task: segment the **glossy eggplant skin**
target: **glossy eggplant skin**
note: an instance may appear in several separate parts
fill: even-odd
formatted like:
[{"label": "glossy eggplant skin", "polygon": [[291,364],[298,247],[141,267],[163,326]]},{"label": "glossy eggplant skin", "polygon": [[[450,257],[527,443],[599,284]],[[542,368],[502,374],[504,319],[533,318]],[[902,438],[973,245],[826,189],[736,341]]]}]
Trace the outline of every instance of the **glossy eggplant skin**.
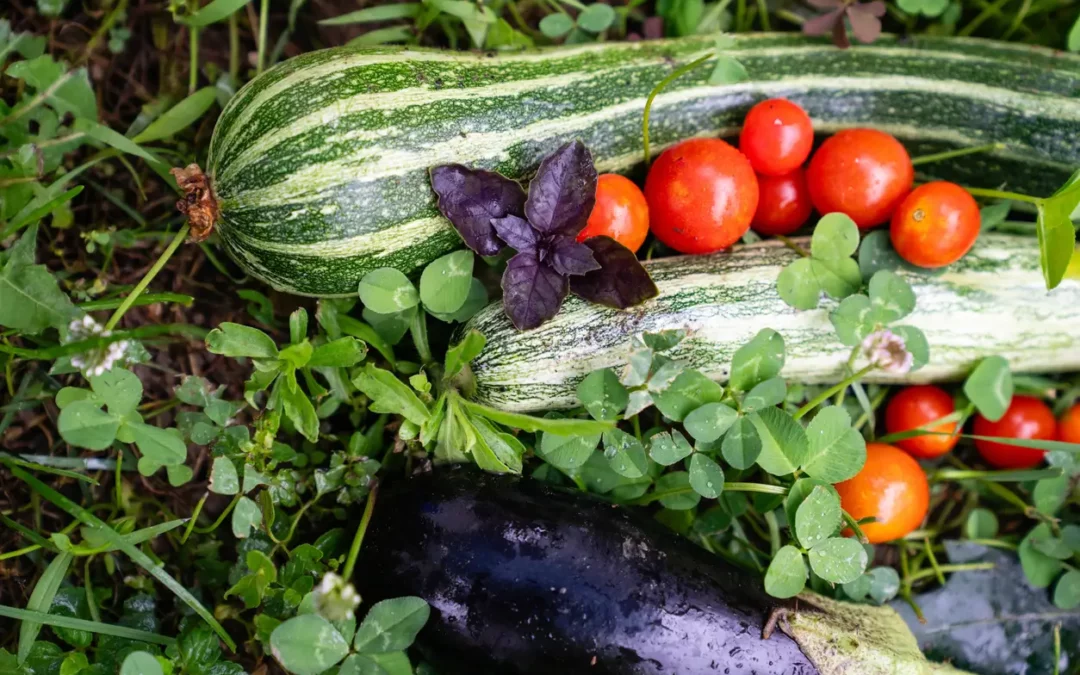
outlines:
[{"label": "glossy eggplant skin", "polygon": [[629,508],[614,506],[581,493],[561,490],[535,480],[485,474],[466,468],[443,469],[387,487],[379,493],[354,580],[366,602],[404,595],[418,595],[432,604],[432,618],[419,636],[418,645],[440,672],[494,675],[668,675],[672,674],[807,675],[819,673],[793,640],[778,630],[763,641],[762,626],[773,608],[783,604],[763,593],[761,579],[732,566]]}]

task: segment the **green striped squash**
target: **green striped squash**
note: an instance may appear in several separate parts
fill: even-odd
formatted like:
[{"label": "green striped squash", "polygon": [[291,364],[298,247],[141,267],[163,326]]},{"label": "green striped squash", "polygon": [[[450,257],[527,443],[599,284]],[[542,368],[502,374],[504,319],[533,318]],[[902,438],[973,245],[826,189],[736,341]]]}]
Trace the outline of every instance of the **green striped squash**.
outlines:
[{"label": "green striped squash", "polygon": [[[710,51],[712,39],[690,38],[666,41],[598,44],[500,56],[398,48],[322,50],[296,57],[256,78],[234,96],[217,122],[206,170],[220,209],[219,232],[226,248],[248,272],[283,291],[307,295],[349,295],[365,272],[387,265],[409,273],[460,245],[459,237],[437,211],[427,172],[433,166],[453,161],[497,170],[517,179],[529,175],[543,156],[568,140],[581,139],[590,147],[601,171],[630,171],[641,159],[640,123],[647,94],[672,69]],[[650,128],[658,149],[688,137],[735,134],[748,107],[765,97],[783,96],[802,104],[823,134],[854,125],[877,127],[897,135],[917,154],[1000,141],[1006,150],[933,165],[935,175],[982,186],[1003,186],[1041,196],[1057,188],[1080,161],[1080,57],[1025,46],[973,40],[920,37],[906,40],[884,37],[873,45],[840,50],[825,42],[791,34],[737,35],[730,53],[744,63],[751,80],[737,85],[708,86],[708,64],[676,81],[655,100]]]},{"label": "green striped squash", "polygon": [[[670,354],[717,381],[726,380],[733,352],[765,327],[778,331],[785,340],[787,359],[782,375],[793,381],[806,383],[839,382],[852,349],[838,342],[827,314],[837,303],[826,300],[818,310],[796,311],[784,303],[775,291],[779,271],[797,255],[777,241],[735,247],[730,253],[666,258],[645,263],[661,294],[631,310],[615,310],[570,297],[556,318],[531,331],[514,330],[498,302],[483,309],[464,329],[477,329],[487,337],[487,346],[473,364],[477,400],[510,411],[534,411],[575,406],[577,385],[586,374],[600,368],[624,366],[635,334],[682,328],[689,334]],[[1080,280],[1066,279],[1055,291],[1046,291],[1040,269],[1039,253],[1031,238],[987,233],[964,258],[938,275],[903,273],[917,294],[916,311],[900,323],[916,326],[924,332],[931,348],[929,365],[904,377],[873,371],[866,379],[872,382],[925,382],[964,377],[979,359],[995,354],[1006,358],[1017,372],[1054,372],[1080,369]]]}]

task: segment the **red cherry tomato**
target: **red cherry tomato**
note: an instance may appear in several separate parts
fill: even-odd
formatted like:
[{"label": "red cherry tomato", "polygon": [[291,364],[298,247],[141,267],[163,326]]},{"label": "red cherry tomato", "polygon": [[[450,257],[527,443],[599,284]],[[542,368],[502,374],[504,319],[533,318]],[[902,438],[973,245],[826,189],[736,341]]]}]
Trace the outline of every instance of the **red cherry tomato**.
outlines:
[{"label": "red cherry tomato", "polygon": [[1058,426],[1058,439],[1065,442],[1080,444],[1080,403],[1071,407],[1063,416],[1060,420]]},{"label": "red cherry tomato", "polygon": [[853,219],[859,228],[866,229],[886,222],[911,190],[914,178],[913,164],[905,148],[891,135],[873,129],[851,129],[841,131],[825,141],[810,160],[807,176],[809,190],[813,205],[820,213],[843,212]]},{"label": "red cherry tomato", "polygon": [[577,235],[577,240],[582,241],[593,236],[608,236],[635,252],[641,247],[648,233],[649,225],[649,217],[648,206],[643,193],[633,182],[623,176],[615,174],[603,174],[598,177],[596,193],[596,201],[585,228]]},{"label": "red cherry tomato", "polygon": [[924,471],[912,457],[894,446],[878,443],[869,443],[866,448],[866,463],[856,476],[835,486],[840,496],[842,508],[857,520],[869,517],[876,517],[876,522],[860,526],[870,543],[879,543],[898,539],[917,529],[926,516],[929,506],[929,485]]},{"label": "red cherry tomato", "polygon": [[966,254],[974,244],[979,234],[981,221],[979,208],[973,197],[964,189],[952,182],[936,181],[919,186],[906,197],[892,216],[890,232],[892,243],[898,254],[912,264],[927,268],[941,267],[954,263]]},{"label": "red cherry tomato", "polygon": [[782,176],[772,176],[758,175],[759,197],[758,207],[753,219],[752,228],[757,232],[764,235],[787,235],[799,229],[809,218],[812,208],[806,184],[805,173],[800,167],[790,173]]},{"label": "red cherry tomato", "polygon": [[[976,417],[973,427],[975,435],[1022,439],[1051,440],[1055,439],[1057,423],[1050,408],[1039,399],[1028,396],[1014,396],[1011,403],[1004,416],[996,422],[991,422],[980,415]],[[1044,459],[1045,451],[992,441],[976,440],[975,445],[980,454],[987,463],[999,469],[1027,469],[1037,465]]]},{"label": "red cherry tomato", "polygon": [[[886,409],[885,418],[886,433],[893,434],[918,428],[955,412],[954,400],[942,389],[929,385],[918,385],[904,388],[892,398]],[[896,445],[915,457],[925,459],[938,457],[952,450],[959,439],[959,435],[924,435],[897,441]],[[957,422],[947,422],[933,427],[932,431],[953,434],[957,426]]]},{"label": "red cherry tomato", "polygon": [[812,148],[814,134],[810,118],[800,106],[785,99],[770,99],[754,105],[745,118],[739,141],[739,147],[758,174],[766,176],[781,176],[801,167],[808,157]]},{"label": "red cherry tomato", "polygon": [[651,230],[664,244],[682,253],[699,254],[716,252],[731,246],[748,230],[758,204],[758,186],[756,177],[748,160],[730,144],[718,139],[690,139],[668,149],[657,158],[646,179],[645,194],[648,203]]}]

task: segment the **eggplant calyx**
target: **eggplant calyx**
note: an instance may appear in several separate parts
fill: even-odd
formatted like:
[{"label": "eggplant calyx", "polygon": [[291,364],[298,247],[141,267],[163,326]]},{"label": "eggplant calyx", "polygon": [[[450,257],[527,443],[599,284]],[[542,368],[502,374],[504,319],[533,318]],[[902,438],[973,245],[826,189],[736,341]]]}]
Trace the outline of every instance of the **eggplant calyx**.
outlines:
[{"label": "eggplant calyx", "polygon": [[770,616],[769,625],[774,625],[794,639],[822,675],[965,675],[966,671],[928,661],[919,648],[915,637],[902,618],[891,607],[856,604],[836,601],[814,593],[800,593],[797,609]]}]

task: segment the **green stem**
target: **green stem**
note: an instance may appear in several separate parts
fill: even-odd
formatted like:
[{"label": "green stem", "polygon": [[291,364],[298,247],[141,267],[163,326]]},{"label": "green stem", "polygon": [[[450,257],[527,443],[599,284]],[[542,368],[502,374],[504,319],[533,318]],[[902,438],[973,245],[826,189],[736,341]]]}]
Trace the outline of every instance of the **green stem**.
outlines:
[{"label": "green stem", "polygon": [[776,239],[782,242],[788,248],[796,252],[802,257],[811,257],[811,253],[791,239],[791,238],[784,235],[775,235]]},{"label": "green stem", "polygon": [[970,36],[983,23],[993,15],[1000,14],[1000,10],[1012,0],[997,0],[994,2],[985,6],[981,12],[970,22],[957,33],[958,36],[963,37]]},{"label": "green stem", "polygon": [[266,45],[269,7],[269,0],[261,0],[259,19],[259,35],[257,53],[257,68],[256,75],[263,73],[266,53]]},{"label": "green stem", "polygon": [[642,132],[644,151],[644,160],[646,165],[651,162],[649,128],[649,122],[652,105],[657,95],[673,81],[694,69],[709,59],[713,57],[712,52],[676,69],[657,84],[650,93],[647,99],[644,111]]},{"label": "green stem", "polygon": [[123,506],[122,483],[123,450],[119,450],[114,475],[114,487],[115,503],[118,510],[122,510]]},{"label": "green stem", "polygon": [[842,518],[847,525],[854,533],[859,542],[865,544],[870,543],[866,535],[865,535],[858,522],[853,516],[845,510],[842,510]]},{"label": "green stem", "polygon": [[762,31],[769,32],[772,30],[770,24],[768,9],[766,4],[766,0],[757,0],[757,4],[759,9],[759,13],[761,20],[761,27]]},{"label": "green stem", "polygon": [[771,556],[775,557],[781,546],[779,527],[777,519],[773,511],[769,511],[764,514],[765,520],[768,527],[769,538],[770,544]]},{"label": "green stem", "polygon": [[189,95],[194,93],[197,87],[198,75],[198,59],[199,37],[199,29],[192,25],[189,29]]},{"label": "green stem", "polygon": [[230,14],[228,19],[229,41],[229,73],[234,87],[239,78],[240,60],[239,27],[237,12]]},{"label": "green stem", "polygon": [[352,573],[362,545],[373,511],[376,500],[378,488],[378,483],[374,483],[370,491],[360,522],[358,526],[341,576],[347,580],[351,579]]},{"label": "green stem", "polygon": [[[192,528],[196,533],[203,534],[208,534],[213,532],[223,523],[225,519],[233,510],[239,501],[242,495],[237,494],[226,508],[212,524],[206,528]],[[195,518],[193,517],[190,522],[194,522]]]},{"label": "green stem", "polygon": [[782,486],[778,486],[760,483],[738,482],[726,482],[723,487],[724,491],[743,492],[752,492],[765,494],[784,495],[788,494],[788,488]]},{"label": "green stem", "polygon": [[1059,467],[1040,470],[1011,470],[993,471],[971,470],[940,469],[930,474],[928,478],[932,482],[968,480],[978,480],[986,482],[1022,482],[1061,477],[1062,471]]},{"label": "green stem", "polygon": [[192,532],[204,505],[210,493],[206,492],[197,503],[189,519],[184,532],[180,540],[181,544],[185,544]]},{"label": "green stem", "polygon": [[876,368],[877,364],[869,364],[839,383],[831,387],[820,394],[799,409],[792,417],[797,420],[800,419],[839,391],[851,385]]},{"label": "green stem", "polygon": [[1025,202],[1037,205],[1042,203],[1044,199],[1018,193],[991,189],[965,187],[964,189],[969,192],[972,196],[994,199],[1001,199]]},{"label": "green stem", "polygon": [[410,322],[410,332],[417,350],[422,362],[425,366],[434,362],[428,338],[426,319],[426,311],[418,306]]},{"label": "green stem", "polygon": [[989,570],[995,568],[995,563],[989,562],[981,563],[949,564],[937,566],[937,569],[927,569],[921,570],[910,575],[909,580],[913,583],[923,579],[937,576],[939,572],[943,574],[968,571]]},{"label": "green stem", "polygon": [[944,575],[944,572],[938,562],[933,552],[930,538],[926,537],[924,540],[924,549],[932,571],[941,585],[944,586],[946,582]]},{"label": "green stem", "polygon": [[106,325],[105,330],[110,331],[116,326],[124,314],[147,287],[168,261],[176,250],[186,237],[190,228],[186,223],[180,229],[168,246],[152,267],[146,274],[111,317]]},{"label": "green stem", "polygon": [[[175,303],[190,306],[194,300],[193,296],[169,292],[144,294],[135,301],[132,306],[143,306],[160,303]],[[88,312],[93,311],[114,310],[123,304],[124,298],[114,298],[88,301],[77,305],[81,310]]]},{"label": "green stem", "polygon": [[85,562],[84,567],[84,588],[86,595],[88,610],[92,620],[101,623],[101,618],[100,613],[96,599],[94,595],[90,570],[91,563],[93,559],[88,557]]},{"label": "green stem", "polygon": [[912,164],[916,166],[924,164],[932,163],[969,155],[1000,150],[1006,147],[1005,143],[996,142],[983,145],[931,154],[912,158]]}]

